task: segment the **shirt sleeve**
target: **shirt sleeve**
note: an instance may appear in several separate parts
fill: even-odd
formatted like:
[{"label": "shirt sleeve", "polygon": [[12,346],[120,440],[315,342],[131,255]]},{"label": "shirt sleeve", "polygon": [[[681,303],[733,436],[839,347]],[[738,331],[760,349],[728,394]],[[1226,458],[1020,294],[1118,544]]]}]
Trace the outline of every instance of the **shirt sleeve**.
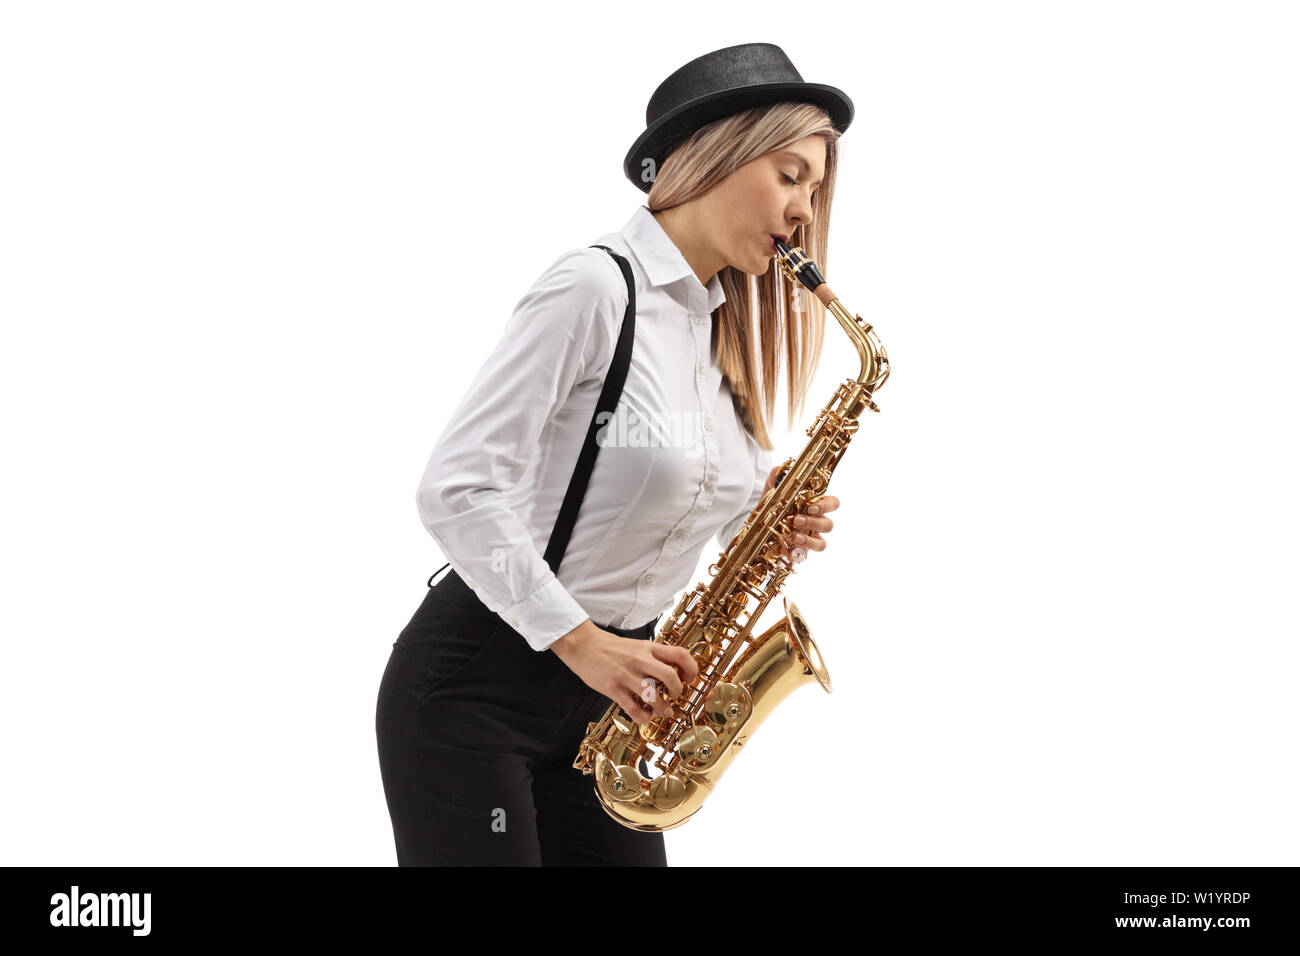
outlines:
[{"label": "shirt sleeve", "polygon": [[754,465],[754,485],[748,500],[742,510],[726,522],[717,532],[716,539],[720,548],[724,550],[739,532],[745,521],[761,499],[764,487],[770,470],[777,462],[775,452],[757,448]]},{"label": "shirt sleeve", "polygon": [[453,567],[489,609],[522,635],[534,650],[541,651],[589,617],[587,613],[560,583],[537,549],[523,520],[509,507],[504,493],[517,484],[537,448],[543,428],[577,383],[608,369],[628,300],[624,278],[606,252],[583,247],[566,252],[543,273],[516,306],[499,342],[481,367],[432,452],[415,496],[420,519]]}]

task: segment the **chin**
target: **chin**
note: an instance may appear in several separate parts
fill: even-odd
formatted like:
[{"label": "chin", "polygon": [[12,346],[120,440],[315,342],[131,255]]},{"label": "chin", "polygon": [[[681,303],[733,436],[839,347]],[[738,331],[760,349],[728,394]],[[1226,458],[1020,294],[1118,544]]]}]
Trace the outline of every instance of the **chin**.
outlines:
[{"label": "chin", "polygon": [[765,257],[761,261],[761,265],[746,267],[736,266],[738,270],[750,275],[758,277],[765,275],[771,266],[773,259]]}]

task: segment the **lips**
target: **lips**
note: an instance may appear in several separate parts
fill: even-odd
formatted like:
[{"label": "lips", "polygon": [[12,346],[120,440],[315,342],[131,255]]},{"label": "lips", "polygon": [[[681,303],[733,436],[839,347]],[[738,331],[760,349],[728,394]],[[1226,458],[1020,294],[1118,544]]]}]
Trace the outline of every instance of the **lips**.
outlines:
[{"label": "lips", "polygon": [[769,234],[769,246],[773,254],[776,254],[774,239],[779,239],[788,244],[788,238],[783,234]]}]

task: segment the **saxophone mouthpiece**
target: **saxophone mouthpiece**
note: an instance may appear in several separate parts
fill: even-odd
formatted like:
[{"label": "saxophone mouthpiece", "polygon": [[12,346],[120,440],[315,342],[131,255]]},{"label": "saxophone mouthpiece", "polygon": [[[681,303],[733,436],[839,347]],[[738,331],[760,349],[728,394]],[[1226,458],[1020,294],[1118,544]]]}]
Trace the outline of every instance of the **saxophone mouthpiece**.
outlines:
[{"label": "saxophone mouthpiece", "polygon": [[792,247],[783,240],[774,237],[773,244],[777,251],[776,260],[789,278],[798,280],[811,292],[815,292],[816,288],[826,283],[816,265],[799,247]]}]

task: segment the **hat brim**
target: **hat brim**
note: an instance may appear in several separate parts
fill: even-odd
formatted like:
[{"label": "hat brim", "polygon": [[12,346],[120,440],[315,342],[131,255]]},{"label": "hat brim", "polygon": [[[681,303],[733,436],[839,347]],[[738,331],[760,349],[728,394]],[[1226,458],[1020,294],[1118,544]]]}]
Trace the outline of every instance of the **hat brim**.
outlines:
[{"label": "hat brim", "polygon": [[626,155],[624,162],[625,175],[644,192],[649,193],[654,181],[643,181],[642,176],[645,160],[652,160],[656,172],[672,150],[681,140],[708,123],[756,107],[784,101],[807,102],[824,109],[830,117],[833,126],[841,134],[850,126],[855,108],[849,97],[837,88],[822,84],[786,82],[754,85],[737,90],[727,90],[702,96],[683,105],[661,117],[640,135]]}]

